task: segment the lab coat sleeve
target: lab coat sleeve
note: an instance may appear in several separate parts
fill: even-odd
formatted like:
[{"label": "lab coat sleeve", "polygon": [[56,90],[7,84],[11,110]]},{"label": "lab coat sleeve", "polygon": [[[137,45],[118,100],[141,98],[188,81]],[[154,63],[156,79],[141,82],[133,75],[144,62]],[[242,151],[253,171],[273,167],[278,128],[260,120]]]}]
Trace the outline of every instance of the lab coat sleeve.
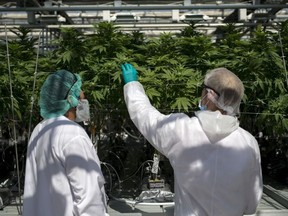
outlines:
[{"label": "lab coat sleeve", "polygon": [[73,202],[74,206],[73,210],[74,216],[101,216],[105,215],[106,209],[106,200],[104,186],[104,179],[101,170],[100,166],[100,162],[97,155],[95,150],[92,144],[86,137],[79,136],[74,139],[64,148],[63,153],[65,159],[64,164],[66,172],[70,185],[73,196]]},{"label": "lab coat sleeve", "polygon": [[176,125],[183,116],[184,118],[184,114],[174,114],[166,115],[162,114],[155,108],[151,104],[144,90],[142,85],[136,81],[127,83],[124,87],[124,97],[129,114],[131,119],[138,129],[147,140],[159,151],[166,156],[168,155],[172,145],[175,141],[175,133],[174,135]]},{"label": "lab coat sleeve", "polygon": [[259,204],[262,196],[263,190],[263,183],[262,176],[261,161],[260,152],[258,144],[254,137],[251,137],[250,143],[252,143],[251,147],[253,148],[254,158],[255,156],[255,161],[254,166],[251,167],[251,180],[252,181],[248,182],[247,189],[247,207],[244,213],[248,215],[253,214],[256,212],[258,204]]}]

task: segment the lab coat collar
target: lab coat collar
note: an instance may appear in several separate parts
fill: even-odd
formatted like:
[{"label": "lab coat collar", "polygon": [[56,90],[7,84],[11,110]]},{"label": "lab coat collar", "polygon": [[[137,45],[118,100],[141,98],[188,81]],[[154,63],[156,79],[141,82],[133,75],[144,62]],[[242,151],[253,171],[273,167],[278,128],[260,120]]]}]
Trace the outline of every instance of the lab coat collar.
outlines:
[{"label": "lab coat collar", "polygon": [[222,115],[220,111],[199,111],[194,113],[198,119],[205,133],[211,142],[214,143],[226,137],[234,131],[239,127],[239,122],[237,118],[232,116],[226,115]]}]

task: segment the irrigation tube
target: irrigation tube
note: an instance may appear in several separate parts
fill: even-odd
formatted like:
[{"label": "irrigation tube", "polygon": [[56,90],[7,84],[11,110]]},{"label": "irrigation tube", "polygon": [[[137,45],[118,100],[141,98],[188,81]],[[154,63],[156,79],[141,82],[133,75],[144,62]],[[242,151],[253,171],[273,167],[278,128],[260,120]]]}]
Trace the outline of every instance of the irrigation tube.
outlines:
[{"label": "irrigation tube", "polygon": [[[20,216],[22,214],[21,205],[21,189],[20,178],[19,163],[18,154],[16,132],[15,120],[14,107],[14,99],[12,85],[12,79],[11,72],[9,50],[7,32],[7,27],[6,29],[5,27],[6,37],[6,42],[7,56],[7,60],[9,76],[10,95],[11,100],[12,116],[13,134],[13,142],[15,149],[16,161],[16,165],[18,182],[19,204],[19,209],[17,205],[17,209]],[[6,27],[6,25],[4,26]]]},{"label": "irrigation tube", "polygon": [[218,4],[220,5],[214,4],[203,4],[201,5],[191,5],[187,6],[179,5],[161,5],[163,6],[155,5],[148,5],[142,6],[144,5],[136,6],[138,5],[130,6],[70,6],[66,6],[58,7],[60,6],[48,7],[21,7],[7,8],[1,7],[0,12],[11,12],[16,11],[20,12],[20,11],[24,12],[35,11],[33,12],[40,11],[96,11],[109,10],[113,11],[142,10],[149,10],[153,11],[158,10],[156,11],[163,10],[171,10],[175,9],[184,10],[188,10],[211,9],[211,10],[224,9],[273,9],[271,8],[277,9],[288,8],[288,4],[254,4],[256,5],[248,4]]}]

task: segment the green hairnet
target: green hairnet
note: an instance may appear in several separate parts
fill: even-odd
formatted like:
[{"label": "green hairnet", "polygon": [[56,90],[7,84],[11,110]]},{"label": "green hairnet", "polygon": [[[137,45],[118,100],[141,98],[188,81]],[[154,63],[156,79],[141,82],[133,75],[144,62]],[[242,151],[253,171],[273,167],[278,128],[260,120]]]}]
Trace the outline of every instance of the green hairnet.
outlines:
[{"label": "green hairnet", "polygon": [[80,97],[82,82],[80,77],[78,74],[74,74],[68,71],[64,70],[60,70],[48,76],[43,85],[40,92],[40,99],[39,103],[41,116],[45,119],[47,119],[60,116],[65,114],[69,109],[73,107],[68,101],[67,98],[70,95],[77,99]]}]

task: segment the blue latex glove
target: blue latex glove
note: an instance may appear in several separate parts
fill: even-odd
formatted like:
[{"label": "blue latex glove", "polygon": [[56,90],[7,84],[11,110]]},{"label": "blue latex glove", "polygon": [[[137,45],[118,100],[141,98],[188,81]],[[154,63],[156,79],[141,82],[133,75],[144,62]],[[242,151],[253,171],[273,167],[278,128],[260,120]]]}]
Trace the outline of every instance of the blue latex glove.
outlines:
[{"label": "blue latex glove", "polygon": [[136,70],[131,64],[127,63],[121,65],[122,72],[122,76],[124,80],[124,83],[127,84],[129,82],[134,81],[138,81],[138,75]]}]

